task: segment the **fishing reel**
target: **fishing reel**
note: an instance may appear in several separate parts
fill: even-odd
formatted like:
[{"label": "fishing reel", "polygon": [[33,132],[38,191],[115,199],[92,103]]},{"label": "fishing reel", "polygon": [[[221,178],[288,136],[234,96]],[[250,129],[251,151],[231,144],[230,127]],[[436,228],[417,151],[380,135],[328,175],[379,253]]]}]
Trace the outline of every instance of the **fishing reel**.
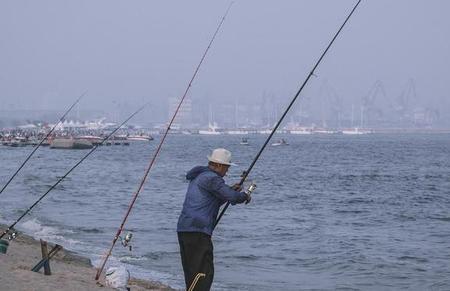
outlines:
[{"label": "fishing reel", "polygon": [[130,244],[131,238],[132,240],[133,234],[130,232],[126,234],[124,238],[123,239],[120,235],[119,238],[123,247],[128,247],[130,252],[131,250],[132,252],[132,245]]},{"label": "fishing reel", "polygon": [[247,190],[244,191],[244,193],[248,195],[248,200],[247,198],[246,204],[248,204],[251,200],[251,195],[253,192],[257,187],[254,181],[253,180],[249,186],[248,186]]},{"label": "fishing reel", "polygon": [[15,240],[18,234],[17,233],[17,230],[16,232],[13,228],[12,230],[8,232],[8,238],[6,238],[10,241],[14,240],[14,238]]},{"label": "fishing reel", "polygon": [[251,195],[253,192],[257,187],[257,185],[252,181],[251,183],[245,192],[246,194]]},{"label": "fishing reel", "polygon": [[14,229],[8,229],[3,232],[2,237],[6,235],[7,235],[7,238],[5,238],[9,241],[13,241],[12,240],[16,239],[16,238],[18,234],[16,230]]}]

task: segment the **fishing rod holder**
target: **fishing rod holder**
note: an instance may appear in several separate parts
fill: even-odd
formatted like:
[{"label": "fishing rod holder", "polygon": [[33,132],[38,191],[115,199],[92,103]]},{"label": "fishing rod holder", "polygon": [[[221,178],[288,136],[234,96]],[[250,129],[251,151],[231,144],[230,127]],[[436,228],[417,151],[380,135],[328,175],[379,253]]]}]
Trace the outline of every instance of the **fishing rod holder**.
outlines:
[{"label": "fishing rod holder", "polygon": [[6,239],[0,239],[0,254],[6,254],[10,243],[10,241],[14,240],[17,236],[17,232],[14,229],[10,230],[8,228],[8,230],[4,232],[2,236],[7,235],[8,235]]},{"label": "fishing rod holder", "polygon": [[124,238],[123,238],[120,236],[118,237],[120,240],[123,247],[128,247],[130,252],[131,250],[132,252],[132,246],[130,244],[131,238],[132,240],[133,234],[130,232],[126,234]]}]

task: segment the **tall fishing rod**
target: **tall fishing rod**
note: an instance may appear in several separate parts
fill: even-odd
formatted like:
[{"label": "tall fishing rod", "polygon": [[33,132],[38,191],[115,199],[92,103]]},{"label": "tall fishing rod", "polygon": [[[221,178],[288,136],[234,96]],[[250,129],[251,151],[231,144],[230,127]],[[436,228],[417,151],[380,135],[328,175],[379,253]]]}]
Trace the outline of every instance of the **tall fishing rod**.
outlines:
[{"label": "tall fishing rod", "polygon": [[[132,114],[110,133],[105,137],[103,139],[99,144],[95,146],[85,155],[61,177],[37,200],[13,223],[0,235],[0,240],[12,230],[14,229],[15,225],[19,222],[37,205],[59,184],[76,168],[88,157],[101,145],[112,136],[124,125],[132,118],[146,107],[147,103],[141,107]],[[14,231],[11,237],[14,238],[16,233]]]},{"label": "tall fishing rod", "polygon": [[[297,99],[303,89],[311,77],[313,76],[316,69],[344,27],[362,0],[358,0],[358,1],[349,14],[324,51],[314,66],[288,106],[281,117],[278,121],[263,145],[250,165],[248,169],[244,171],[241,179],[238,185],[243,185],[249,174],[252,169],[274,134],[289,111]],[[229,206],[231,204],[228,202],[224,207],[216,220],[214,227],[216,227],[222,217]]]},{"label": "tall fishing rod", "polygon": [[216,29],[194,72],[171,119],[155,152],[146,169],[143,177],[139,185],[137,190],[134,194],[124,217],[119,227],[110,247],[107,252],[99,268],[96,273],[95,280],[99,280],[101,273],[102,273],[108,259],[111,255],[113,249],[123,230],[124,226],[133,207],[147,179],[149,173],[154,164],[155,161],[170,130],[173,123],[182,105],[184,100],[187,95],[198,72],[208,52],[228,14],[233,2],[231,2]]},{"label": "tall fishing rod", "polygon": [[66,116],[81,99],[83,97],[86,95],[87,91],[86,91],[77,98],[76,100],[67,110],[61,117],[58,121],[51,129],[46,135],[33,150],[27,157],[20,166],[10,178],[0,191],[0,195],[3,192],[15,177],[28,161],[42,144],[53,132],[60,123],[63,122]]}]

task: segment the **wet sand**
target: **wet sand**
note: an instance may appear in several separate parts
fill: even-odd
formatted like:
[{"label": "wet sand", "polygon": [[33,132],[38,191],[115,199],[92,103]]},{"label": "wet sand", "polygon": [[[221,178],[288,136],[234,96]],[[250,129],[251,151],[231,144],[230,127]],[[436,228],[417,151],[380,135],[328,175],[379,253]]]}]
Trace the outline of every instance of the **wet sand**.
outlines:
[{"label": "wet sand", "polygon": [[[115,289],[98,285],[94,279],[96,271],[92,266],[89,259],[70,252],[63,249],[51,259],[51,266],[52,276],[47,276],[43,274],[43,267],[38,274],[29,270],[41,259],[41,252],[40,243],[31,237],[21,233],[15,240],[11,242],[6,254],[0,254],[0,290],[48,291],[59,290],[65,291],[74,290],[101,290],[106,291]],[[131,278],[129,286],[132,290],[155,290],[168,291],[173,289],[160,283],[156,282],[135,279]],[[53,246],[49,241],[49,249]],[[0,230],[6,229],[0,225]]]}]

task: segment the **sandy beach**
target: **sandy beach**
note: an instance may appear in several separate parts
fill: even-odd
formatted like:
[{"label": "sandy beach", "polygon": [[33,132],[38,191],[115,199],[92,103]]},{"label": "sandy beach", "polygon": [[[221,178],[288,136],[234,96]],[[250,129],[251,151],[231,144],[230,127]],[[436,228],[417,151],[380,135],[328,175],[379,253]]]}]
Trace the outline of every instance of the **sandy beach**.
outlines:
[{"label": "sandy beach", "polygon": [[[51,266],[52,276],[47,276],[43,274],[43,267],[38,273],[30,271],[33,266],[41,259],[41,252],[40,243],[31,237],[21,233],[10,245],[6,254],[0,254],[0,290],[46,291],[55,290],[101,290],[106,291],[115,289],[99,285],[94,281],[95,270],[90,263],[89,259],[63,249],[51,260]],[[132,290],[157,290],[166,291],[174,289],[159,283],[150,281],[140,280],[131,278],[129,286]],[[49,249],[53,245],[49,242]],[[1,225],[0,229],[5,229]]]}]

